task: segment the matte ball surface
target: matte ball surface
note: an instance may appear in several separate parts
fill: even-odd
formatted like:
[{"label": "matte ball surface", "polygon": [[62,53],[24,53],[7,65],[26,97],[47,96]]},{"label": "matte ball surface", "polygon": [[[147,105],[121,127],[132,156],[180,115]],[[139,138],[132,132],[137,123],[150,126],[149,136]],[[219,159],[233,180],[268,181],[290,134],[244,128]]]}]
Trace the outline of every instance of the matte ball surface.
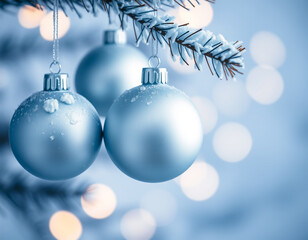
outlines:
[{"label": "matte ball surface", "polygon": [[150,182],[160,182],[169,180],[178,176],[188,169],[196,158],[202,145],[203,137],[202,125],[198,112],[187,96],[182,92],[174,88],[167,85],[160,84],[158,85],[147,85],[139,86],[127,91],[118,98],[111,107],[107,116],[104,127],[104,137],[105,145],[112,160],[124,173],[133,178],[141,181]]},{"label": "matte ball surface", "polygon": [[93,162],[100,148],[102,139],[102,128],[99,117],[95,109],[86,99],[79,95],[68,91],[42,91],[34,94],[23,102],[15,112],[11,121],[9,134],[11,147],[16,158],[25,169],[37,177],[49,180],[62,180],[74,177],[86,170]]},{"label": "matte ball surface", "polygon": [[121,95],[124,91],[140,84],[140,80],[136,81],[136,79],[140,79],[140,73],[143,67],[147,66],[147,61],[144,55],[140,51],[135,48],[125,44],[107,44],[92,50],[81,62],[76,73],[75,84],[77,92],[87,98],[94,106],[101,116],[106,116],[108,110],[115,99]]}]

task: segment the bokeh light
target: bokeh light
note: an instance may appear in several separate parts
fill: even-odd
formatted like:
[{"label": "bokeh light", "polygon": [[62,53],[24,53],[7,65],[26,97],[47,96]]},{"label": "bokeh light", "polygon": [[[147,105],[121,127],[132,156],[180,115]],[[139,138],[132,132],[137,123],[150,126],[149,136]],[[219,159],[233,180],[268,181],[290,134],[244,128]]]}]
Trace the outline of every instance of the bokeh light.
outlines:
[{"label": "bokeh light", "polygon": [[121,222],[121,232],[125,239],[130,240],[144,240],[151,239],[155,232],[156,228],[156,224],[155,220],[151,214],[147,211],[142,209],[133,209],[125,214],[122,219]]},{"label": "bokeh light", "polygon": [[168,192],[164,190],[158,189],[149,192],[142,198],[141,203],[141,207],[146,210],[150,212],[152,214],[156,221],[158,226],[164,226],[170,224],[174,219],[176,215],[177,211],[177,203],[175,198]]},{"label": "bokeh light", "polygon": [[93,218],[97,219],[101,219],[106,218],[111,215],[114,211],[116,207],[117,199],[116,201],[116,196],[112,189],[109,187],[103,184],[93,184],[88,187],[86,192],[81,198],[81,203],[82,207],[86,214]]},{"label": "bokeh light", "polygon": [[216,192],[218,188],[219,184],[219,176],[217,172],[214,167],[207,163],[201,160],[196,160],[193,164],[185,173],[180,176],[180,185],[183,192],[189,199],[196,201],[203,201],[208,199],[212,197]]},{"label": "bokeh light", "polygon": [[213,91],[213,100],[218,109],[220,113],[230,117],[237,117],[245,113],[248,109],[250,102],[250,98],[247,92],[244,84],[239,81],[236,82],[232,81],[227,82],[219,82],[214,86]]},{"label": "bokeh light", "polygon": [[263,31],[256,33],[252,38],[250,44],[250,52],[252,57],[256,63],[261,64],[269,65],[274,67],[278,67],[282,65],[284,63],[286,56],[286,49],[283,43],[279,37],[274,34],[275,33],[264,31]]},{"label": "bokeh light", "polygon": [[54,213],[50,219],[49,225],[50,231],[55,238],[59,240],[75,240],[79,239],[82,233],[82,226],[80,221],[75,215],[70,212],[66,211],[59,211],[55,213]]},{"label": "bokeh light", "polygon": [[215,126],[217,122],[218,117],[217,110],[214,104],[209,100],[205,98],[201,97],[194,97],[193,96],[192,101],[195,105],[197,108],[201,118],[203,126],[204,133],[206,134],[210,132]]},{"label": "bokeh light", "polygon": [[34,28],[39,26],[41,21],[46,14],[46,10],[43,9],[43,10],[35,8],[35,7],[27,5],[26,5],[20,9],[18,13],[18,18],[20,25],[24,27],[25,28]]},{"label": "bokeh light", "polygon": [[284,83],[282,77],[278,71],[272,67],[261,65],[263,66],[258,66],[252,69],[249,73],[247,77],[246,83],[246,87],[247,91],[252,98],[257,102],[261,104],[271,104],[277,101],[281,96],[283,92],[284,88]]},{"label": "bokeh light", "polygon": [[213,18],[214,12],[213,14],[213,9],[210,3],[206,1],[200,1],[200,5],[195,6],[197,7],[188,6],[189,4],[186,5],[189,7],[189,11],[188,11],[182,7],[178,7],[179,15],[179,19],[180,23],[189,23],[190,28],[202,28],[208,26],[211,22]]},{"label": "bokeh light", "polygon": [[243,160],[248,155],[251,150],[252,146],[252,138],[250,133],[247,128],[240,124],[232,122],[222,125],[215,133],[213,139],[213,143],[214,149],[216,153],[222,160],[230,162],[235,162]]},{"label": "bokeh light", "polygon": [[[53,39],[53,12],[49,12],[42,20],[40,24],[40,33],[43,38],[48,41],[52,41]],[[67,17],[66,16],[63,11],[59,10],[58,14],[59,20],[58,31],[58,35],[59,39],[63,37],[68,31],[70,27],[70,19]]]}]

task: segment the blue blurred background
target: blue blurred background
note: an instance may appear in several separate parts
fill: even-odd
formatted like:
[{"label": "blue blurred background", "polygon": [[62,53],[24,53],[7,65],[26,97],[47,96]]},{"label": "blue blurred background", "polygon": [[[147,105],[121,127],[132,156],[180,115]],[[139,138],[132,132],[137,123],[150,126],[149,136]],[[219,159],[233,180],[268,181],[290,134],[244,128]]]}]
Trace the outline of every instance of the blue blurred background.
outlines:
[{"label": "blue blurred background", "polygon": [[[222,239],[247,240],[262,239],[297,240],[308,239],[307,221],[308,217],[308,174],[307,144],[308,140],[308,110],[306,106],[308,87],[306,66],[307,20],[308,2],[303,0],[291,1],[270,1],[218,0],[214,6],[203,2],[196,13],[183,13],[182,9],[168,10],[170,15],[176,15],[178,23],[191,22],[192,27],[205,26],[216,34],[222,33],[228,41],[242,40],[246,49],[244,75],[237,75],[237,80],[222,81],[211,75],[206,65],[201,72],[171,60],[168,49],[158,50],[163,66],[168,68],[170,84],[184,91],[196,104],[204,123],[205,140],[197,161],[186,173],[174,180],[158,184],[142,183],[129,178],[118,170],[110,160],[103,146],[95,163],[85,172],[73,180],[52,184],[53,192],[64,184],[69,189],[59,197],[37,190],[51,187],[49,183],[30,175],[17,163],[9,147],[7,133],[10,119],[14,111],[23,100],[33,93],[42,89],[43,74],[47,72],[52,58],[52,44],[49,40],[51,29],[47,14],[22,13],[15,9],[0,12],[0,159],[1,163],[0,192],[0,239],[103,239],[203,239],[218,240]],[[64,71],[69,73],[72,84],[77,66],[83,56],[93,48],[102,44],[103,29],[117,28],[118,24],[108,25],[107,15],[100,13],[95,17],[81,9],[82,19],[68,10],[68,19],[60,19],[60,32],[64,33],[60,41],[60,58]],[[40,207],[28,196],[44,193]],[[88,189],[81,199],[74,191],[81,185]],[[130,25],[128,33],[129,44],[134,45],[133,29]],[[140,45],[140,51],[150,57],[150,46]],[[25,189],[10,187],[19,181],[26,182]],[[24,203],[19,207],[14,202]],[[17,199],[23,191],[22,199]]]}]

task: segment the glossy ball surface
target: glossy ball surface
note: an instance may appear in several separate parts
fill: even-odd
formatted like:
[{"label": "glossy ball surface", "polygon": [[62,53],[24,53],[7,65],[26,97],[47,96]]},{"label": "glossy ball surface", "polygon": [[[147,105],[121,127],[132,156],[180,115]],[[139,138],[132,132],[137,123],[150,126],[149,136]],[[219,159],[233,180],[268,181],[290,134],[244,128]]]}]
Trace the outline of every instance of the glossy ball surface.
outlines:
[{"label": "glossy ball surface", "polygon": [[102,128],[99,117],[95,109],[86,99],[79,95],[69,91],[42,91],[34,94],[23,102],[14,113],[10,125],[9,138],[12,150],[19,163],[30,173],[40,178],[50,180],[62,180],[74,177],[86,170],[93,162],[100,148],[102,139]]},{"label": "glossy ball surface", "polygon": [[196,158],[202,145],[203,137],[202,125],[198,112],[187,96],[179,90],[173,87],[166,85],[161,84],[157,85],[145,85],[139,86],[127,91],[123,94],[114,102],[109,111],[104,126],[104,137],[105,145],[109,155],[118,168],[131,177],[138,180],[146,182],[160,182],[169,180],[175,178],[189,168]]},{"label": "glossy ball surface", "polygon": [[87,98],[94,106],[101,116],[106,116],[107,112],[115,99],[121,95],[125,91],[140,84],[140,80],[135,81],[140,78],[140,73],[143,67],[147,66],[147,61],[144,55],[137,49],[131,46],[124,44],[106,44],[93,50],[85,56],[79,65],[76,73],[75,84],[77,92]]}]

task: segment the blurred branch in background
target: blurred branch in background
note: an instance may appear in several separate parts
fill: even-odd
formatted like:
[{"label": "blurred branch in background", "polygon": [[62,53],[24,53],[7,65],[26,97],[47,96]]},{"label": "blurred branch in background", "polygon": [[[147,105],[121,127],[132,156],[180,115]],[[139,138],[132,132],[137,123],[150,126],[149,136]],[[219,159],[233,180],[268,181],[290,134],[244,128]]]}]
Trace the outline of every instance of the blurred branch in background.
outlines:
[{"label": "blurred branch in background", "polygon": [[80,184],[76,186],[69,182],[50,183],[39,180],[31,182],[26,176],[18,172],[10,175],[4,173],[4,170],[2,170],[0,180],[0,197],[2,201],[7,201],[11,205],[15,206],[20,212],[29,212],[32,208],[32,206],[35,206],[37,210],[45,210],[50,207],[48,203],[52,203],[60,206],[65,208],[69,208],[73,206],[72,203],[84,193],[86,189],[86,184]]},{"label": "blurred branch in background", "polygon": [[[189,10],[185,5],[186,1],[166,0],[158,1],[154,0],[150,1],[142,0],[131,1],[119,0],[106,0],[100,1],[80,0],[72,0],[68,1],[60,1],[59,5],[62,10],[66,12],[65,6],[67,6],[81,18],[78,8],[83,8],[88,12],[97,15],[97,8],[107,12],[110,21],[111,23],[116,15],[121,23],[121,27],[125,29],[130,18],[133,22],[133,27],[136,38],[137,45],[142,41],[148,45],[150,39],[159,42],[161,46],[167,45],[170,49],[170,53],[172,57],[179,56],[181,61],[189,66],[188,59],[193,59],[196,69],[201,70],[202,63],[205,61],[212,74],[214,73],[220,78],[234,77],[236,73],[241,73],[238,69],[244,67],[242,54],[245,50],[241,41],[229,42],[220,34],[216,36],[212,32],[201,29],[197,30],[192,28],[187,27],[189,23],[179,25],[174,22],[174,17],[168,16],[160,16],[154,13],[162,9],[162,6],[173,7],[177,5],[185,9]],[[35,1],[27,0],[21,0],[19,1],[14,0],[10,1],[2,1],[0,4],[0,9],[7,11],[9,6],[20,7],[27,4],[42,9],[44,8],[49,9],[53,9],[53,3],[48,0]],[[196,7],[190,0],[187,0],[191,7]],[[214,71],[212,71],[208,58],[211,60],[211,64]],[[214,3],[215,1],[208,1],[206,2]],[[201,4],[197,0],[196,5]]]}]

